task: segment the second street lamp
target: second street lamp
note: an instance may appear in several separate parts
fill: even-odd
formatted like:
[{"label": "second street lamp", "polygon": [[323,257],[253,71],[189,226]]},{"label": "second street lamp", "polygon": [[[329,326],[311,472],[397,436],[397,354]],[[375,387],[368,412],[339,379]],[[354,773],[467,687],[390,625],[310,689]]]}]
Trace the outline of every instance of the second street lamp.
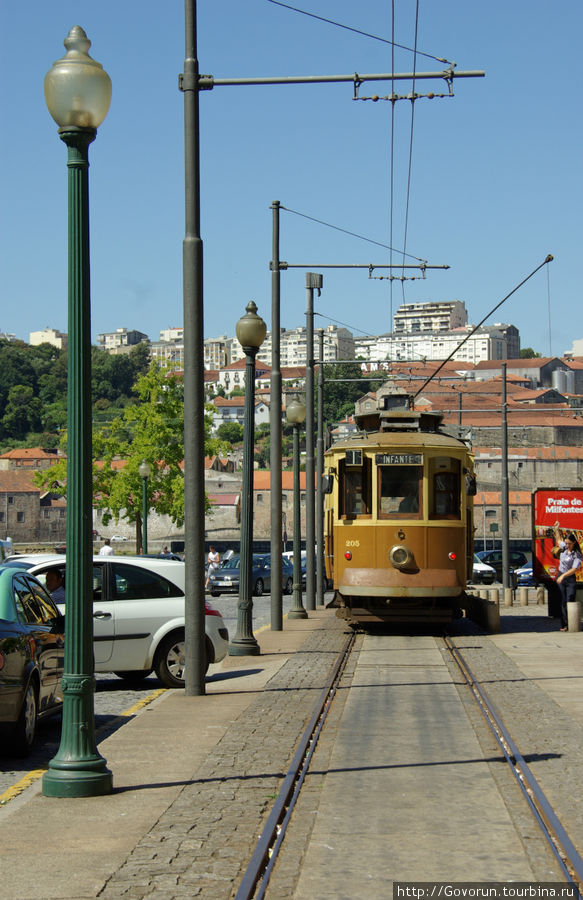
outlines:
[{"label": "second street lamp", "polygon": [[244,426],[243,469],[241,500],[241,528],[238,611],[236,635],[229,645],[229,655],[260,655],[260,648],[253,634],[252,625],[253,503],[254,431],[255,379],[255,361],[257,353],[266,336],[266,325],[263,319],[257,315],[257,305],[251,300],[246,308],[246,313],[236,324],[236,334],[246,357]]},{"label": "second street lamp", "polygon": [[145,556],[148,552],[147,524],[148,514],[148,480],[151,474],[151,465],[144,459],[138,468],[139,473],[142,479],[142,550]]},{"label": "second street lamp", "polygon": [[65,654],[61,743],[43,778],[43,794],[54,797],[84,797],[108,794],[114,789],[112,775],[96,748],[94,705],[92,590],[93,554],[92,517],[91,355],[89,247],[88,149],[108,111],[111,97],[111,81],[101,65],[87,54],[91,44],[82,28],[74,26],[64,41],[67,52],[45,76],[45,98],[49,112],[59,127],[59,135],[68,148],[68,379],[67,402],[68,441],[67,462],[67,554]]},{"label": "second street lamp", "polygon": [[306,417],[306,406],[296,397],[288,403],[286,411],[287,422],[293,426],[293,554],[293,591],[292,606],[288,613],[288,618],[307,618],[308,614],[302,604],[301,575],[301,529],[300,486],[299,430]]}]

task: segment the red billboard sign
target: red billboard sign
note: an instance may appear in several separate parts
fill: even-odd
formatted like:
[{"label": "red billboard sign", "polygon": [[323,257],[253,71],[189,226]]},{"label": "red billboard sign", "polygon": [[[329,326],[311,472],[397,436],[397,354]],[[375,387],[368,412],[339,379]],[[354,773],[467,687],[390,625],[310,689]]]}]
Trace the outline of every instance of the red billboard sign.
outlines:
[{"label": "red billboard sign", "polygon": [[[558,571],[558,560],[551,551],[557,542],[556,537],[561,541],[568,532],[573,532],[580,545],[583,546],[583,490],[539,489],[533,493],[533,565],[535,578],[541,580],[555,579]],[[583,566],[577,574],[577,581],[583,582]]]}]

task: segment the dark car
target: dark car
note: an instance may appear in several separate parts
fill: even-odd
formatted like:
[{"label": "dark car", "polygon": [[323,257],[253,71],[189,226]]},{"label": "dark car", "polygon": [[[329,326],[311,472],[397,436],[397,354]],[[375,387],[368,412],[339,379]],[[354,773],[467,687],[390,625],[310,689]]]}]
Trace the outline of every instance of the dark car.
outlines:
[{"label": "dark car", "polygon": [[38,718],[59,711],[62,706],[61,680],[64,669],[64,618],[50,596],[37,579],[25,570],[10,566],[0,566],[0,729],[3,733],[2,749],[13,755],[24,756],[28,754],[34,742]]},{"label": "dark car", "polygon": [[[222,562],[220,566],[211,574],[209,582],[209,589],[212,596],[218,596],[222,593],[238,593],[240,576],[240,556],[236,555]],[[271,555],[254,554],[252,572],[252,593],[257,596],[261,596],[266,590],[270,591],[271,583]],[[281,557],[282,571],[282,589],[284,594],[291,594],[293,590],[293,566],[286,557]]]},{"label": "dark car", "polygon": [[516,580],[517,586],[536,586],[537,583],[534,577],[532,564],[527,564],[526,566],[516,569],[514,573]]},{"label": "dark car", "polygon": [[[482,562],[494,568],[496,572],[497,581],[502,581],[502,573],[503,569],[502,562],[502,549],[497,550],[481,551],[475,554]],[[509,550],[509,563],[510,575],[516,569],[525,566],[528,562],[526,555],[519,551]]]}]

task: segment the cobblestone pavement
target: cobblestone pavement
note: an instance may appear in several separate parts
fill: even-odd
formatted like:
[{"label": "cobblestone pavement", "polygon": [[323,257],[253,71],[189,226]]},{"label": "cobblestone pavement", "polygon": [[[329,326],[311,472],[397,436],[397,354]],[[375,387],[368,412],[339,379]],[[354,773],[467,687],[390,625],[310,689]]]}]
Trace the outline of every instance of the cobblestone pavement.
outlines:
[{"label": "cobblestone pavement", "polygon": [[226,900],[242,877],[257,840],[264,817],[268,813],[286,774],[297,744],[345,638],[345,627],[338,619],[330,618],[326,628],[313,633],[270,681],[262,693],[233,725],[217,745],[214,752],[199,769],[193,782],[185,786],[178,798],[137,846],[126,862],[110,879],[100,896],[104,900],[119,898],[188,898],[200,896],[208,900]]}]

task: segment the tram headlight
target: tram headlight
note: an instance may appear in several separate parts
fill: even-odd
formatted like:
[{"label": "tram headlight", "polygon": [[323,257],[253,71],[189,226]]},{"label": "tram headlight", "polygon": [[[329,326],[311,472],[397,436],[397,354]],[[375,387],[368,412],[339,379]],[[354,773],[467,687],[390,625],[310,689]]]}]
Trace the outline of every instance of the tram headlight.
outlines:
[{"label": "tram headlight", "polygon": [[412,565],[414,557],[412,552],[406,545],[394,545],[389,552],[389,562],[396,568],[406,568]]}]

